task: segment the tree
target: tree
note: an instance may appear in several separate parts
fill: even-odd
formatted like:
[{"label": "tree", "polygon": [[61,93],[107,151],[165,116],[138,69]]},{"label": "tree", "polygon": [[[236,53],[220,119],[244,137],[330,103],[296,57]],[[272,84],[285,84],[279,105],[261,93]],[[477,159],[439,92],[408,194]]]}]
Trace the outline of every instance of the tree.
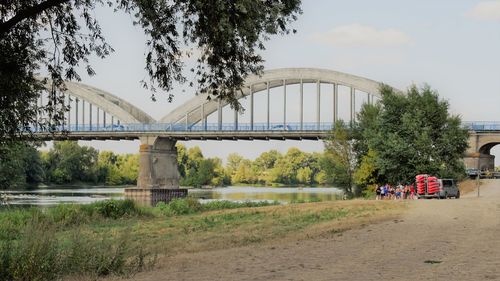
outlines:
[{"label": "tree", "polygon": [[77,142],[71,141],[63,141],[61,142],[54,142],[54,147],[49,151],[44,164],[46,170],[48,182],[54,182],[59,184],[77,182],[97,182],[98,180],[97,174],[98,152],[94,148],[88,147],[80,147]]},{"label": "tree", "polygon": [[240,162],[238,166],[238,167],[232,176],[231,181],[232,179],[232,183],[245,183],[249,184],[254,183],[257,181],[257,177],[254,170],[252,168],[252,164],[250,160],[246,159],[245,159],[241,161]]},{"label": "tree", "polygon": [[[29,125],[34,124],[51,129],[62,122],[66,110],[63,101],[64,80],[80,80],[79,68],[83,67],[88,75],[93,76],[95,72],[89,62],[91,56],[106,58],[114,49],[107,43],[93,11],[101,6],[130,14],[133,24],[140,26],[146,35],[145,70],[150,79],[141,81],[144,87],[150,90],[154,100],[157,87],[171,94],[174,82],[186,83],[186,76],[183,71],[185,66],[182,60],[185,55],[192,55],[195,49],[200,52],[196,65],[191,70],[196,77],[189,85],[196,86],[199,92],[209,92],[212,97],[219,97],[226,100],[236,109],[241,109],[236,96],[247,75],[260,73],[263,68],[263,59],[256,51],[264,49],[264,43],[272,35],[290,33],[288,26],[300,13],[300,0],[256,1],[252,0],[174,0],[170,1],[158,0],[143,1],[139,0],[12,0],[0,2],[0,109],[0,141],[8,137],[21,136],[29,130]],[[48,105],[36,107],[36,101],[45,85],[50,85]],[[42,72],[48,72],[50,80],[39,80],[34,76]],[[38,120],[37,116],[47,116],[42,121]],[[168,99],[172,101],[173,95],[169,94]]]},{"label": "tree", "polygon": [[178,143],[176,144],[177,154],[177,160],[179,173],[181,178],[185,177],[187,173],[187,169],[188,156],[186,151],[186,147],[182,144]]},{"label": "tree", "polygon": [[357,158],[354,148],[354,142],[351,133],[351,131],[341,119],[334,124],[334,128],[329,138],[325,142],[325,156],[323,161],[327,163],[323,165],[327,173],[331,176],[332,182],[335,186],[341,188],[349,197],[359,194],[355,194],[354,185],[354,172],[356,168]]},{"label": "tree", "polygon": [[118,166],[120,170],[122,176],[123,184],[136,184],[139,172],[139,155],[137,154],[126,154],[124,155],[120,155],[118,159]]},{"label": "tree", "polygon": [[313,172],[312,172],[311,168],[307,167],[301,167],[297,172],[297,181],[302,184],[310,184],[312,181]]},{"label": "tree", "polygon": [[[462,157],[468,145],[468,131],[461,127],[460,117],[452,115],[448,112],[449,106],[448,102],[439,99],[438,93],[434,91],[428,86],[419,89],[415,86],[411,86],[405,95],[397,94],[391,87],[381,87],[382,98],[378,112],[369,106],[364,107],[359,117],[360,122],[371,123],[370,129],[362,130],[363,137],[366,141],[368,149],[375,153],[376,157],[369,162],[376,165],[373,177],[386,181],[394,183],[411,181],[416,174],[423,173],[432,174],[441,177],[459,177],[465,173],[462,161]],[[377,112],[376,118],[370,117],[371,121],[367,122],[368,110]]]},{"label": "tree", "polygon": [[6,144],[0,144],[0,189],[19,188],[25,188],[27,184],[31,184],[35,185],[41,182],[43,178],[43,172],[40,155],[33,144],[17,142],[13,142]]},{"label": "tree", "polygon": [[244,158],[238,154],[236,153],[232,153],[228,155],[227,160],[227,168],[233,171],[235,171],[239,166],[240,162],[244,160]]},{"label": "tree", "polygon": [[369,149],[366,155],[362,155],[359,167],[355,170],[354,177],[354,181],[356,185],[365,189],[370,187],[372,188],[377,186],[375,185],[382,183],[383,179],[380,178],[378,169],[376,161],[378,160],[378,155],[373,149]]}]

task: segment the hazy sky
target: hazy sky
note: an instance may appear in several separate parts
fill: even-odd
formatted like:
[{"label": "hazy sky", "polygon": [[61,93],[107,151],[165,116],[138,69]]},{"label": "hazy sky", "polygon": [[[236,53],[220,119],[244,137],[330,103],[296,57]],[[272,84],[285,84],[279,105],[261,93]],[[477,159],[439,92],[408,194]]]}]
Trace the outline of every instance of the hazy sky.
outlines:
[{"label": "hazy sky", "polygon": [[[289,67],[318,67],[350,73],[383,82],[402,89],[413,83],[420,85],[426,82],[439,92],[442,97],[450,102],[452,112],[461,115],[464,120],[500,120],[500,14],[500,1],[452,0],[353,0],[349,1],[325,0],[303,0],[303,13],[293,27],[299,30],[297,34],[281,37],[273,37],[267,44],[267,50],[263,52],[266,69]],[[147,91],[141,88],[139,81],[146,77],[144,69],[144,36],[139,28],[132,26],[130,17],[104,8],[96,11],[96,15],[100,19],[104,33],[116,52],[103,61],[95,60],[94,65],[97,75],[91,78],[84,77],[83,82],[103,89],[121,97],[141,108],[154,117],[158,119],[193,96],[194,89],[179,87],[174,91],[175,99],[173,103],[166,102],[166,95],[160,95],[157,102],[152,102]],[[319,151],[323,149],[322,142],[306,141],[269,141],[207,142],[192,141],[184,143],[188,146],[199,145],[206,156],[225,158],[229,152],[237,152],[251,159],[270,149],[277,149],[284,152],[293,145],[307,151]],[[95,141],[81,143],[116,152],[138,152],[138,141]],[[275,112],[276,118],[281,114]]]}]

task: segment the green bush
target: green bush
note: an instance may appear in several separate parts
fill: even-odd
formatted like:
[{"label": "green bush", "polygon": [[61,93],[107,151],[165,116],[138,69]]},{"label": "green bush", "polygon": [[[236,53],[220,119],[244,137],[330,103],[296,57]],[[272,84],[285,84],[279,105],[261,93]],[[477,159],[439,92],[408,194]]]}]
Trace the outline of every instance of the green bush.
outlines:
[{"label": "green bush", "polygon": [[174,199],[168,203],[168,209],[169,207],[171,213],[175,215],[183,215],[196,213],[202,211],[202,205],[194,198],[187,198],[183,199]]},{"label": "green bush", "polygon": [[93,214],[92,209],[81,205],[71,204],[60,204],[56,206],[49,208],[46,212],[47,219],[58,226],[62,226],[66,227],[74,225],[77,225],[88,222],[93,218]]},{"label": "green bush", "polygon": [[132,200],[107,200],[103,201],[100,201],[92,204],[87,208],[94,209],[96,213],[105,218],[117,219],[124,217],[130,217],[143,215],[146,213],[142,209],[137,206]]},{"label": "green bush", "polygon": [[17,240],[6,241],[4,240],[0,242],[0,280],[56,280],[60,273],[60,267],[61,257],[60,248],[55,237],[53,229],[42,223],[34,221],[26,226]]}]

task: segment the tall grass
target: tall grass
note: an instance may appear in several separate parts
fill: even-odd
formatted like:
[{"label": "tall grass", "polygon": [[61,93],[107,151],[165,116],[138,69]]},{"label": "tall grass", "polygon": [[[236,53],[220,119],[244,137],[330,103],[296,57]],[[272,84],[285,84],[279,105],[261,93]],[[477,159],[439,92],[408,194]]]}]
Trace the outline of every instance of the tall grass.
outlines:
[{"label": "tall grass", "polygon": [[146,217],[152,215],[145,210],[138,207],[131,201],[125,200],[117,201],[111,200],[85,205],[62,205],[44,210],[36,209],[19,209],[7,210],[0,212],[0,280],[56,280],[69,275],[84,275],[96,279],[101,276],[110,275],[124,275],[136,272],[153,263],[155,259],[153,254],[144,252],[141,248],[132,248],[129,237],[125,235],[114,237],[102,237],[93,233],[82,233],[79,226],[88,223],[93,223],[97,221],[114,220],[136,217]]},{"label": "tall grass", "polygon": [[236,202],[224,200],[220,201],[213,201],[202,204],[195,198],[187,198],[183,199],[175,199],[167,204],[162,202],[158,203],[155,209],[159,211],[162,215],[170,216],[177,215],[181,215],[192,214],[209,211],[228,209],[244,208],[253,207],[262,207],[266,206],[279,205],[280,203],[276,201],[270,202],[266,201],[254,202],[249,201],[243,202]]},{"label": "tall grass", "polygon": [[[140,247],[140,243],[133,243],[132,239],[127,235],[130,231],[124,231],[105,236],[99,232],[89,231],[88,226],[97,224],[110,225],[119,220],[136,219],[147,219],[153,217],[168,219],[172,216],[188,215],[207,211],[251,207],[258,207],[280,204],[276,202],[243,202],[217,201],[201,204],[195,198],[176,199],[167,204],[161,202],[156,208],[140,208],[131,200],[110,200],[84,205],[63,204],[45,209],[32,208],[28,209],[8,209],[0,211],[0,280],[24,281],[31,280],[57,280],[65,277],[84,276],[96,279],[102,276],[113,275],[129,275],[153,265],[156,259],[155,253],[145,252],[144,247]],[[201,225],[195,224],[191,227],[207,228],[218,223],[208,220]]]}]

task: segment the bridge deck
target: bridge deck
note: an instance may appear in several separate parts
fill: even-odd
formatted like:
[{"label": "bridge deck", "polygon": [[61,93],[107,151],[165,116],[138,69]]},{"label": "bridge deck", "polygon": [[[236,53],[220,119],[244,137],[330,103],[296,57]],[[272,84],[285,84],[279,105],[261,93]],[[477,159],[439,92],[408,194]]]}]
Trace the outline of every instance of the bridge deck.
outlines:
[{"label": "bridge deck", "polygon": [[[148,136],[157,136],[175,140],[288,140],[317,140],[327,138],[333,126],[333,123],[318,123],[257,123],[253,124],[245,123],[228,123],[220,124],[216,123],[198,124],[165,123],[143,124],[117,124],[109,125],[87,124],[83,125],[73,124],[65,127],[57,128],[56,133],[38,130],[33,130],[36,136],[43,140],[130,140]],[[464,122],[463,126],[472,132],[485,134],[500,133],[500,122]]]},{"label": "bridge deck", "polygon": [[123,140],[136,139],[149,136],[162,137],[174,140],[284,140],[288,139],[293,140],[316,140],[326,138],[333,125],[332,123],[291,123],[287,124],[279,123],[261,124],[263,123],[249,124],[208,124],[190,125],[177,123],[173,124],[168,123],[162,124],[116,124],[107,126],[89,125],[71,125],[65,128],[64,127],[58,128],[58,132],[54,133],[43,131],[35,131],[35,135],[43,140]]},{"label": "bridge deck", "polygon": [[245,131],[193,132],[180,132],[158,131],[138,132],[128,131],[124,132],[116,131],[114,132],[72,132],[44,133],[36,133],[35,135],[42,140],[133,140],[142,137],[162,137],[173,140],[317,140],[327,138],[329,132],[325,131],[266,131],[256,132]]}]

